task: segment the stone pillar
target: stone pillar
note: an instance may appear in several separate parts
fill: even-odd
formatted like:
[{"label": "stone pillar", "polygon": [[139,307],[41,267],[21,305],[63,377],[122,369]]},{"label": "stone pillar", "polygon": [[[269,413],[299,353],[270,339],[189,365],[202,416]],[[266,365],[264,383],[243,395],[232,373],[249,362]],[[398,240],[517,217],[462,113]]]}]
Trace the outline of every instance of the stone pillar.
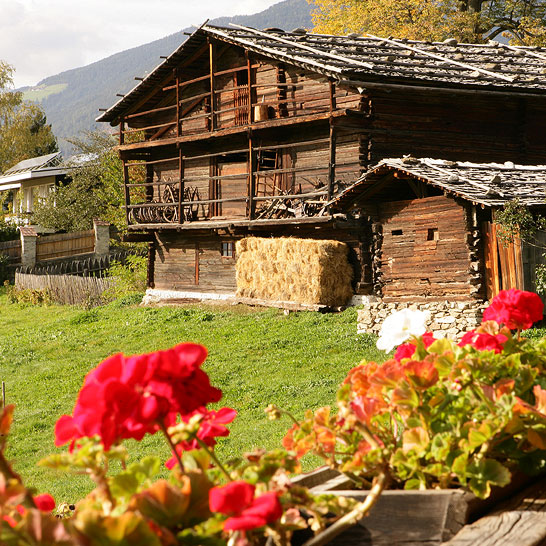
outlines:
[{"label": "stone pillar", "polygon": [[34,267],[36,263],[37,243],[37,239],[38,235],[34,229],[30,227],[20,227],[21,249],[21,263],[23,267]]},{"label": "stone pillar", "polygon": [[103,257],[109,255],[110,223],[96,219],[94,221],[95,243],[94,252],[97,257]]}]

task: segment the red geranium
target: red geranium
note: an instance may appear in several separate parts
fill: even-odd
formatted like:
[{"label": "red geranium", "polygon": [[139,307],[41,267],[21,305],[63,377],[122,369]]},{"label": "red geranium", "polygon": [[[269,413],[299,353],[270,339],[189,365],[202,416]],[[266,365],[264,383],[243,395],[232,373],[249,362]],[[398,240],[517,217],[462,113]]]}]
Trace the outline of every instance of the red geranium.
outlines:
[{"label": "red geranium", "polygon": [[498,354],[502,351],[508,338],[502,334],[493,335],[486,332],[480,333],[473,330],[466,333],[461,339],[458,346],[462,347],[469,345],[479,350],[491,350]]},{"label": "red geranium", "polygon": [[176,423],[177,414],[184,416],[221,398],[221,391],[211,386],[208,377],[200,368],[207,355],[206,347],[190,343],[183,343],[165,351],[127,357],[119,353],[105,360],[96,368],[87,374],[75,405],[72,416],[63,415],[57,422],[55,428],[55,444],[59,446],[82,437],[99,436],[106,450],[117,441],[130,438],[141,440],[146,433],[154,433],[162,426],[168,427]]},{"label": "red geranium", "polygon": [[38,509],[43,512],[52,512],[55,508],[55,500],[51,495],[46,493],[47,494],[41,494],[33,497],[33,501]]},{"label": "red geranium", "polygon": [[533,323],[542,320],[544,304],[538,295],[534,293],[513,289],[501,291],[493,298],[489,307],[484,311],[483,320],[492,320],[500,324],[504,324],[510,329],[527,329],[531,327]]},{"label": "red geranium", "polygon": [[[416,350],[416,342],[412,341],[407,343],[401,344],[397,349],[393,357],[395,360],[400,361],[405,358],[411,358]],[[436,341],[432,332],[426,332],[420,337],[427,349],[434,341]]]},{"label": "red geranium", "polygon": [[275,492],[266,493],[258,497],[254,497],[255,487],[243,481],[235,481],[221,487],[213,487],[209,493],[209,504],[211,512],[218,512],[231,516],[224,523],[224,529],[228,531],[245,531],[260,527],[278,520],[282,514],[282,507]]},{"label": "red geranium", "polygon": [[[229,435],[229,430],[225,425],[231,423],[235,418],[237,414],[235,410],[226,407],[216,411],[202,408],[186,416],[184,416],[182,420],[187,423],[190,419],[196,415],[201,415],[202,419],[196,436],[208,446],[214,446],[216,443],[216,437],[224,437]],[[196,439],[181,442],[176,445],[176,449],[179,455],[184,451],[190,451],[201,447]],[[171,470],[176,464],[176,459],[173,455],[165,464]]]}]

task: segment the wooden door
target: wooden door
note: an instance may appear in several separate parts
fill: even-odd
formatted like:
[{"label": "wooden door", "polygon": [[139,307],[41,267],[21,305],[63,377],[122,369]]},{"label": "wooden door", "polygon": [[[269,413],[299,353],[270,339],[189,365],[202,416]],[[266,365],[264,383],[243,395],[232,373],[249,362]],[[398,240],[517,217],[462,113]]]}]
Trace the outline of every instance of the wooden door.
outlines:
[{"label": "wooden door", "polygon": [[219,177],[217,186],[217,199],[224,199],[228,200],[219,204],[217,210],[219,216],[230,218],[244,218],[247,214],[247,206],[246,199],[248,196],[248,175],[246,163],[220,163],[218,166],[218,173]]},{"label": "wooden door", "polygon": [[493,298],[501,290],[506,290],[511,288],[524,289],[524,282],[523,265],[521,243],[519,239],[514,239],[514,241],[507,243],[498,238],[498,227],[495,223],[489,222],[484,222],[482,226],[482,230],[484,238],[487,297],[489,299]]}]

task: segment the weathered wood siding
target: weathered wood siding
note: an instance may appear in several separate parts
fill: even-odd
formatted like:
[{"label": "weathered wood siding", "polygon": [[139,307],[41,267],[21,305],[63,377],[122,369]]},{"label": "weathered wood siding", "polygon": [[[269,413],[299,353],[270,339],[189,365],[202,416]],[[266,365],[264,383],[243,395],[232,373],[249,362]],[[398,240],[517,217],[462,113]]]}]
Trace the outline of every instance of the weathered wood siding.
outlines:
[{"label": "weathered wood siding", "polygon": [[380,267],[383,286],[383,297],[398,300],[402,298],[415,299],[421,297],[444,299],[469,299],[471,286],[469,280],[470,257],[467,243],[466,210],[448,197],[438,196],[428,198],[385,203],[379,206],[381,221],[383,228],[382,254]]},{"label": "weathered wood siding", "polygon": [[36,261],[43,261],[63,257],[90,253],[94,252],[95,238],[94,229],[88,231],[84,231],[61,234],[57,234],[42,236],[37,239],[36,248]]},{"label": "weathered wood siding", "polygon": [[217,236],[179,236],[160,233],[156,245],[154,268],[154,287],[158,289],[207,292],[235,292],[236,288],[235,277],[235,258],[221,257],[221,242],[232,242],[234,238],[224,238]]},{"label": "weathered wood siding", "polygon": [[[159,231],[155,245],[154,272],[154,288],[158,289],[203,292],[236,292],[235,266],[236,256],[232,258],[220,256],[222,243],[235,242],[249,234],[242,234],[231,237],[208,235],[178,235]],[[320,228],[301,226],[294,235],[301,238],[328,239],[345,242],[349,247],[349,260],[354,270],[353,285],[356,294],[371,294],[371,277],[370,258],[368,253],[369,241],[366,230],[355,227],[348,229],[329,227]],[[275,237],[287,236],[286,229],[275,230]]]},{"label": "weathered wood siding", "polygon": [[401,157],[408,154],[418,157],[429,157],[447,159],[456,161],[497,162],[511,161],[526,164],[544,164],[546,160],[546,150],[542,144],[544,125],[546,121],[546,107],[540,106],[535,102],[530,107],[525,100],[507,97],[484,97],[430,92],[426,94],[406,90],[403,94],[396,92],[385,94],[378,92],[371,94],[372,116],[369,122],[371,143],[371,160],[376,162],[385,157]]}]

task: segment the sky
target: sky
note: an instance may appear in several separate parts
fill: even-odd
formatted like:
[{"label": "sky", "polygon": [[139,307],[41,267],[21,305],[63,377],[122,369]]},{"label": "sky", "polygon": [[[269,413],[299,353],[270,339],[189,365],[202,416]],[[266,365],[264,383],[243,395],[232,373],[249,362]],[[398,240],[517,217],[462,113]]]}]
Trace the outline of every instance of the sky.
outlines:
[{"label": "sky", "polygon": [[0,59],[15,67],[14,82],[16,88],[35,85],[42,79],[66,70],[86,65],[126,49],[147,43],[216,17],[251,14],[259,12],[278,2],[277,0],[0,0]]}]

